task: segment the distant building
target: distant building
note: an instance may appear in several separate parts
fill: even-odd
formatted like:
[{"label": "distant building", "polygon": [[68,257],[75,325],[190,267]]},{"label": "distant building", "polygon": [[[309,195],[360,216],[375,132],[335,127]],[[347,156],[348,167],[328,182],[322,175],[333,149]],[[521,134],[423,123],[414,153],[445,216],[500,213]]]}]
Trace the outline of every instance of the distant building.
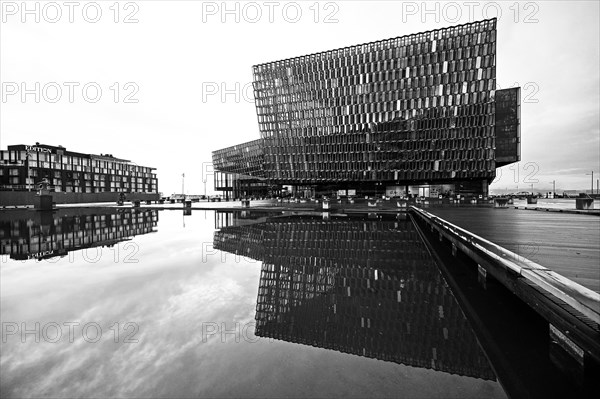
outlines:
[{"label": "distant building", "polygon": [[283,186],[292,186],[292,193],[299,196],[342,195],[433,196],[458,194],[471,195],[488,194],[488,185],[494,179],[496,168],[520,160],[520,88],[496,90],[496,19],[482,21],[323,52],[254,66],[254,95],[261,139],[213,152],[216,189],[231,197],[274,194],[281,194]]},{"label": "distant building", "polygon": [[[140,166],[128,160],[117,158],[110,154],[87,154],[68,150],[64,147],[36,143],[35,145],[13,145],[0,152],[0,191],[36,191],[39,183],[46,182],[53,193],[64,193],[73,195],[55,196],[60,199],[64,198],[66,202],[97,201],[112,201],[122,193],[130,198],[151,199],[158,196],[158,185],[155,168]],[[68,197],[74,201],[66,200]]]}]

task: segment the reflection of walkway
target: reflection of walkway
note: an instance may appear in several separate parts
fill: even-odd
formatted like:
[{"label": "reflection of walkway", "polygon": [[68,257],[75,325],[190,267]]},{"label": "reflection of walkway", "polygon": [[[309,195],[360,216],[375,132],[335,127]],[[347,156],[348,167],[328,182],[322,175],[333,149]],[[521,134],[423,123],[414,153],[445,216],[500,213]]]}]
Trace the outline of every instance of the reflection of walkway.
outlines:
[{"label": "reflection of walkway", "polygon": [[407,220],[354,218],[324,220],[320,217],[275,217],[259,223],[242,225],[232,220],[234,225],[215,232],[214,248],[263,260],[256,310],[256,335],[414,366],[485,379],[496,379],[469,324],[411,222]]},{"label": "reflection of walkway", "polygon": [[[192,208],[195,209],[209,210],[216,209],[232,209],[230,208],[242,209],[241,201],[232,201],[210,202],[202,199],[201,201],[192,203]],[[56,204],[57,208],[76,208],[80,207],[99,208],[105,208],[103,207],[124,209],[133,207],[132,202],[125,202],[124,205],[120,206],[113,202],[108,202],[104,203],[76,204]],[[162,209],[183,209],[183,203],[176,203],[172,204],[168,202],[161,204],[154,203],[147,205],[143,200],[139,208]],[[256,200],[250,202],[250,207],[275,207],[276,203],[274,200]],[[298,206],[303,205],[306,207],[307,204],[297,204]]]},{"label": "reflection of walkway", "polygon": [[502,209],[475,207],[470,208],[430,207],[427,211],[512,251],[523,257],[540,264],[596,292],[600,292],[600,220],[597,216],[526,211],[511,209]]},{"label": "reflection of walkway", "polygon": [[[308,200],[303,200],[298,202],[292,201],[285,201],[279,202],[273,199],[267,199],[263,200],[251,200],[248,208],[280,211],[287,210],[298,210],[323,211],[323,206],[322,201]],[[374,203],[374,200],[368,201],[363,198],[356,200],[354,204],[348,204],[348,201],[344,199],[341,203],[336,200],[331,200],[329,206],[329,210],[354,210],[367,212],[392,210],[390,211],[398,211],[397,201],[392,199],[388,200],[379,200],[376,207],[369,206],[368,202]],[[241,201],[230,201],[212,202],[204,200],[190,203],[193,210],[219,210],[221,209],[238,210],[248,209],[243,206]],[[132,204],[128,202],[119,207],[116,203],[76,204],[58,204],[57,207],[62,208],[88,207],[131,208]],[[139,208],[177,210],[185,208],[183,203],[172,203],[166,202],[163,204],[154,203],[146,204],[143,200]]]}]

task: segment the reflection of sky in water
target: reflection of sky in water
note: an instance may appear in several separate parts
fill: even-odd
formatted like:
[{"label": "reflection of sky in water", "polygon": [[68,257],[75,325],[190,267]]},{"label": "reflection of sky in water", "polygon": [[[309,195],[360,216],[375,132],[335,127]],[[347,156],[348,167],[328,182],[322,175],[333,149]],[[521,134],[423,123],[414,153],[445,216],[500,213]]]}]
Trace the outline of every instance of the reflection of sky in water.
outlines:
[{"label": "reflection of sky in water", "polygon": [[[80,251],[58,260],[20,262],[3,257],[1,267],[1,322],[27,322],[30,329],[34,323],[97,322],[102,326],[103,336],[98,343],[88,343],[81,336],[81,325],[75,328],[75,341],[68,343],[68,328],[63,325],[63,339],[60,343],[36,342],[31,334],[23,344],[18,336],[9,336],[2,346],[0,366],[2,397],[95,397],[318,396],[490,397],[504,396],[498,383],[396,364],[307,346],[261,338],[257,342],[235,341],[234,335],[229,335],[225,344],[217,334],[202,343],[202,323],[213,322],[233,327],[234,323],[253,323],[261,263],[227,254],[223,263],[220,253],[207,256],[203,263],[202,250],[212,253],[214,212],[196,211],[185,219],[184,229],[181,212],[164,211],[159,214],[158,233],[133,237],[140,251],[134,256],[140,263],[123,263],[124,252],[120,252],[119,262],[114,262],[114,251],[102,247],[102,256],[97,263],[85,263]],[[127,322],[137,322],[139,343],[122,343],[126,335],[122,325]],[[116,322],[121,324],[119,343],[114,343],[114,332],[108,328]]]}]

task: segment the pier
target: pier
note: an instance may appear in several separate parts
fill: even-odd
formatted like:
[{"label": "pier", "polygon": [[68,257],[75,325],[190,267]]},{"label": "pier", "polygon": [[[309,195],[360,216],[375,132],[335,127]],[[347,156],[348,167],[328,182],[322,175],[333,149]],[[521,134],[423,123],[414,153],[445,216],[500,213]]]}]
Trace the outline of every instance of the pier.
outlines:
[{"label": "pier", "polygon": [[[519,244],[521,238],[552,239],[543,244],[547,246],[558,245],[565,252],[575,240],[567,240],[565,235],[554,238],[536,235],[537,231],[546,231],[540,227],[527,234],[533,222],[521,217],[532,213],[516,213],[513,220],[505,210],[477,208],[447,210],[435,208],[429,212],[411,205],[409,213],[430,248],[438,241],[448,247],[452,257],[467,259],[474,265],[482,285],[486,285],[489,280],[499,283],[532,309],[547,323],[546,327],[551,341],[556,343],[569,355],[579,369],[578,373],[586,389],[597,390],[595,386],[600,363],[600,294],[573,281],[554,270],[497,244],[501,240],[506,244]],[[546,229],[562,227],[561,234],[574,235],[578,228],[583,229],[576,237],[592,240],[584,231],[596,229],[597,224],[586,225],[586,220],[572,221],[549,219],[539,225]],[[537,259],[548,260],[551,256],[546,251]],[[579,244],[582,249],[586,245],[585,241]],[[592,223],[597,223],[597,219],[592,217]],[[566,262],[568,254],[561,258]],[[457,220],[458,225],[450,220]],[[591,264],[586,266],[591,271]]]},{"label": "pier", "polygon": [[596,216],[590,215],[568,214],[556,212],[533,212],[515,209],[502,209],[483,207],[430,207],[427,211],[472,233],[510,250],[522,258],[536,262],[595,292],[600,294],[600,268],[598,264],[600,257],[600,219]]}]

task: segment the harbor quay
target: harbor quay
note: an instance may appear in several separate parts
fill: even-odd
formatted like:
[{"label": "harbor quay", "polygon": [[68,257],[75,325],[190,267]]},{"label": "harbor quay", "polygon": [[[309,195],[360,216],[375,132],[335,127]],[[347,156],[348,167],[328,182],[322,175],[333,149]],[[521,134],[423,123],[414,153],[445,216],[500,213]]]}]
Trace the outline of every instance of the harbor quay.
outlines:
[{"label": "harbor quay", "polygon": [[[56,83],[5,82],[7,147],[0,150],[0,398],[167,398],[278,397],[537,398],[598,397],[600,390],[600,185],[597,170],[597,113],[589,82],[599,81],[589,50],[596,42],[598,5],[514,4],[503,14],[438,21],[400,21],[394,2],[314,3],[314,23],[268,24],[269,35],[244,12],[257,11],[267,3],[228,4],[218,21],[198,23],[195,12],[217,13],[217,4],[178,4],[176,16],[156,2],[146,2],[139,24],[114,29],[116,22],[132,23],[140,5],[114,3],[111,33],[103,23],[82,31],[81,40],[96,43],[86,32],[105,35],[111,48],[133,43],[140,48],[102,54],[105,46],[94,46],[94,57],[58,52],[72,71],[95,71],[98,81],[114,81],[118,69],[134,93],[119,93],[119,81],[110,86],[114,103],[94,109],[86,88],[100,88],[98,83],[83,85],[87,103],[45,109]],[[72,42],[72,24],[52,33],[52,24],[40,24],[31,35],[18,35],[24,46],[5,46],[17,55],[8,72],[20,63],[19,49],[50,48]],[[337,25],[317,25],[319,11],[335,11],[324,18]],[[45,64],[34,59],[21,71],[34,72]],[[3,8],[9,18],[20,10],[12,1]],[[224,26],[241,8],[245,20]],[[40,10],[23,9],[19,34],[28,16]],[[114,53],[128,58],[114,63]],[[539,54],[553,54],[551,64]],[[578,73],[566,73],[574,62]],[[35,107],[23,109],[33,97]]]},{"label": "harbor quay", "polygon": [[[312,298],[313,289],[300,282],[316,273],[330,273],[339,277],[317,277],[343,297],[351,296],[369,302],[369,296],[389,285],[380,279],[402,272],[405,263],[420,273],[423,254],[429,253],[439,269],[470,324],[497,377],[489,376],[489,367],[455,364],[453,359],[441,360],[440,355],[455,351],[434,342],[436,361],[427,367],[446,372],[458,372],[499,379],[506,391],[519,397],[535,396],[534,392],[553,390],[586,394],[599,392],[596,377],[600,365],[599,294],[600,219],[595,213],[537,212],[515,208],[498,208],[491,204],[437,204],[433,201],[382,201],[364,199],[351,202],[337,200],[286,202],[275,200],[205,202],[160,203],[149,201],[119,204],[56,204],[52,210],[20,209],[0,209],[0,250],[16,261],[37,259],[51,261],[58,256],[75,263],[82,256],[73,256],[73,251],[82,251],[85,262],[96,262],[103,252],[129,266],[143,247],[144,238],[161,232],[161,223],[178,218],[184,226],[214,221],[212,244],[201,243],[203,263],[218,255],[222,262],[227,258],[218,252],[235,254],[234,265],[242,258],[262,262],[255,335],[262,337],[304,343],[394,362],[416,365],[424,364],[406,349],[364,352],[339,336],[334,343],[308,334],[306,329],[291,332],[285,324],[270,323],[273,308],[269,303],[281,300],[271,295],[291,295]],[[545,370],[549,367],[561,376],[548,385],[544,376],[526,376],[527,368]],[[170,233],[169,240],[191,248],[195,245],[189,231],[181,230],[176,234]],[[520,353],[533,359],[553,358],[552,365],[524,362],[513,355],[516,341],[521,342]],[[399,302],[413,295],[399,281],[393,290]],[[318,323],[308,309],[293,316],[285,314],[280,317],[304,317],[307,324]],[[375,322],[373,317],[383,317],[382,322],[391,323],[397,316],[373,316],[362,318],[363,327]],[[300,280],[289,288],[286,276],[290,267],[300,268],[292,273]],[[364,263],[364,272],[351,269],[356,262]],[[312,301],[310,307],[329,309],[327,305]],[[9,333],[17,335],[19,325],[13,322]],[[475,351],[468,362],[481,362]],[[409,247],[423,246],[418,255]],[[271,291],[274,284],[284,291]],[[411,244],[407,240],[407,231],[411,231]],[[290,250],[289,259],[281,256]],[[515,327],[522,332],[514,336]],[[252,334],[248,342],[257,340]]]}]

